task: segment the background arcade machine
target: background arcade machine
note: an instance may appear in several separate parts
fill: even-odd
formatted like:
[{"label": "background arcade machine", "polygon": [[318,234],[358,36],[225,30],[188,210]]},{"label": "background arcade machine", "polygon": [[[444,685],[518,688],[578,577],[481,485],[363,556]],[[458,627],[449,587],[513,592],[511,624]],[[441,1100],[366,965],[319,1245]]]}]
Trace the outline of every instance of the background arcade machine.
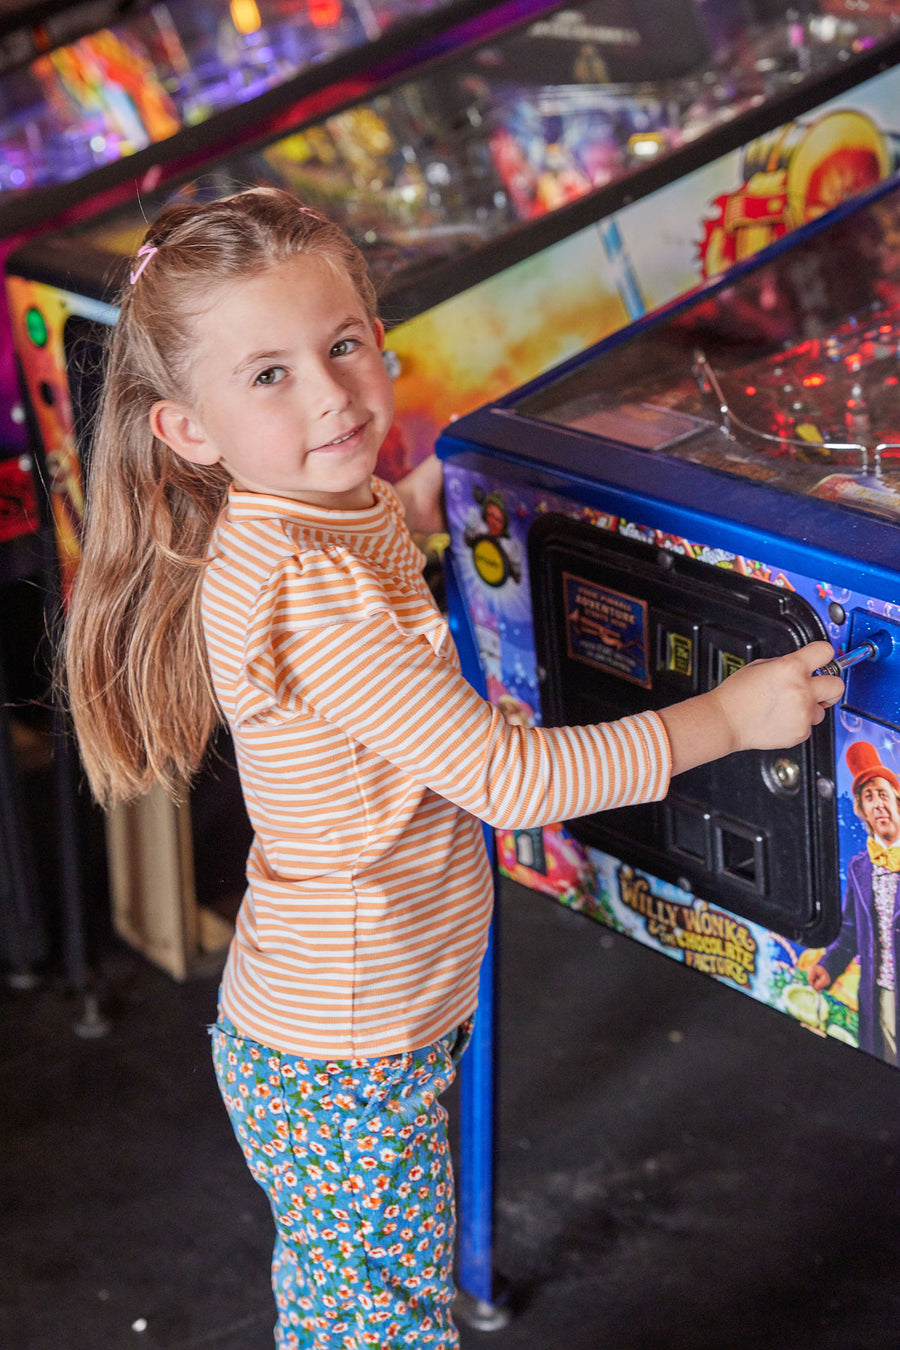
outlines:
[{"label": "background arcade machine", "polygon": [[40,438],[51,456],[73,454],[66,363],[77,330],[110,321],[111,282],[136,247],[146,219],[174,196],[220,195],[253,181],[282,185],[344,224],[367,252],[389,326],[398,415],[386,473],[393,478],[427,454],[446,422],[538,374],[891,173],[895,160],[894,111],[900,79],[900,3],[874,17],[840,17],[814,3],[788,21],[763,0],[590,0],[576,9],[553,4],[546,13],[464,47],[366,98],[348,98],[326,117],[303,103],[285,111],[276,134],[259,127],[242,149],[200,160],[128,204],[19,248],[6,266],[15,345]]},{"label": "background arcade machine", "polygon": [[[763,255],[447,430],[440,442],[452,539],[450,611],[471,676],[509,717],[544,725],[597,721],[669,703],[716,685],[737,667],[823,637],[833,642],[845,683],[845,697],[804,745],[781,751],[735,755],[676,777],[665,802],[574,820],[554,829],[496,832],[499,871],[839,1042],[896,1066],[898,932],[900,928],[900,538],[900,187],[891,185],[765,251]],[[490,1046],[477,1044],[481,1075],[465,1114],[473,1184],[461,1195],[462,1284],[488,1318],[491,1311]],[[490,1036],[491,972],[487,969],[479,1035]]]},{"label": "background arcade machine", "polygon": [[[156,4],[102,0],[65,4],[38,1],[4,6],[0,21],[0,252],[4,257],[24,240],[92,216],[122,200],[132,203],[171,174],[252,137],[311,106],[321,110],[371,89],[450,44],[493,31],[540,6],[535,0],[513,0],[487,5],[471,0],[188,0]],[[55,563],[43,537],[47,518],[32,468],[33,439],[26,424],[34,404],[23,410],[5,294],[0,305],[0,567],[6,647],[22,647],[21,665],[30,665],[41,618],[23,628],[11,618],[10,584],[24,586],[33,610],[47,587],[32,582]],[[15,763],[7,767],[0,736],[0,762],[8,812],[9,906],[9,941],[0,932],[0,963],[17,970],[40,963],[49,943],[37,939],[41,906],[34,898],[40,887],[19,879],[32,873],[28,833],[18,820]],[[70,983],[79,990],[87,982],[75,826],[64,804],[72,800],[64,743],[57,740],[52,769],[62,780],[58,787],[63,961]],[[184,955],[217,940],[218,931],[210,914],[211,939],[191,921],[158,935],[171,969],[184,972]],[[233,855],[220,860],[217,890],[243,870],[239,837]],[[198,797],[194,824],[207,837],[218,823],[218,806],[207,813]],[[32,345],[38,350],[43,339],[40,313],[28,317]],[[64,555],[70,538],[58,512],[53,521]],[[32,697],[31,687],[12,691],[14,702]],[[71,406],[67,397],[55,409],[67,418]],[[77,492],[75,477],[66,474],[67,489]]]},{"label": "background arcade machine", "polygon": [[[492,31],[506,9],[518,13],[523,5],[480,6],[471,0],[308,0],[170,0],[162,5],[139,0],[76,0],[67,4],[35,1],[5,6],[0,19],[0,242],[2,255],[33,234],[86,218],[155,186],[169,173],[254,136],[306,99],[327,108],[331,89],[340,84],[340,98],[378,86],[388,65],[392,73],[413,66],[445,42],[460,41],[471,29]],[[0,448],[11,454],[26,447],[8,326],[0,323]]]},{"label": "background arcade machine", "polygon": [[[178,0],[151,4],[144,0],[20,0],[4,6],[0,19],[0,257],[33,235],[87,218],[123,199],[130,203],[168,174],[254,136],[312,100],[318,110],[375,87],[386,78],[477,32],[489,32],[536,6],[528,0],[487,5],[470,0]],[[40,519],[4,295],[0,317],[0,540],[34,532]]]}]

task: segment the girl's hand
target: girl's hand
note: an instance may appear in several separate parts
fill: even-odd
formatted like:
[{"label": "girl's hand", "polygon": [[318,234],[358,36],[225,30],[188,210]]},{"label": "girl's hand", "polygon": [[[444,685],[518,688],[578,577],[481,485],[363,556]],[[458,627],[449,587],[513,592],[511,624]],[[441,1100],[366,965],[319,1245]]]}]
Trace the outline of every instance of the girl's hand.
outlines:
[{"label": "girl's hand", "polygon": [[775,749],[791,747],[807,739],[813,726],[821,723],[828,708],[837,703],[843,694],[843,680],[834,676],[818,676],[813,673],[834,656],[833,648],[828,642],[818,641],[781,657],[755,661],[735,672],[711,693],[718,698],[723,713],[733,729],[737,749]]},{"label": "girl's hand", "polygon": [[837,703],[843,694],[843,681],[838,677],[813,674],[835,654],[830,644],[819,640],[782,657],[755,661],[735,672],[713,690],[660,711],[670,741],[673,775],[739,750],[787,748],[804,741],[825,716],[826,709]]},{"label": "girl's hand", "polygon": [[429,535],[443,533],[446,529],[442,500],[443,480],[441,464],[436,455],[431,454],[393,486],[403,506],[408,529],[414,534]]}]

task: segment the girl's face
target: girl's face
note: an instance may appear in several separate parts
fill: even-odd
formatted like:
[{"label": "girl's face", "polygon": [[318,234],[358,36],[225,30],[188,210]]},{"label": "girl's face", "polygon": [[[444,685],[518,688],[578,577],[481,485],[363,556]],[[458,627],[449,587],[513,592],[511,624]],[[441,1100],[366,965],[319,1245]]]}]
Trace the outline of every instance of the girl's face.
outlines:
[{"label": "girl's face", "polygon": [[254,277],[218,288],[197,324],[198,341],[192,377],[195,401],[190,408],[168,402],[156,404],[150,415],[154,432],[177,452],[195,463],[222,463],[238,487],[338,509],[361,509],[373,504],[370,479],[393,416],[393,394],[382,358],[383,326],[371,322],[351,280],[321,257],[298,255]]}]

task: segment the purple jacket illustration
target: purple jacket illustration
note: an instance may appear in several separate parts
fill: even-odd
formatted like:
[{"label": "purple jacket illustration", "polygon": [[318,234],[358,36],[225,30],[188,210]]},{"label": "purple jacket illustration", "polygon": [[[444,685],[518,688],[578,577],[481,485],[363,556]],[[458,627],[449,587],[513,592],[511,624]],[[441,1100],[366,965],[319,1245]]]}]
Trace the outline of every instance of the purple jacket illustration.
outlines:
[{"label": "purple jacket illustration", "polygon": [[[833,982],[858,954],[860,961],[859,1003],[859,1048],[883,1058],[885,1053],[881,1039],[876,980],[880,957],[878,924],[873,895],[873,865],[865,851],[851,857],[848,866],[848,879],[844,903],[842,927],[837,939],[827,948],[820,961]],[[900,957],[900,885],[894,903],[892,931],[895,971]]]}]

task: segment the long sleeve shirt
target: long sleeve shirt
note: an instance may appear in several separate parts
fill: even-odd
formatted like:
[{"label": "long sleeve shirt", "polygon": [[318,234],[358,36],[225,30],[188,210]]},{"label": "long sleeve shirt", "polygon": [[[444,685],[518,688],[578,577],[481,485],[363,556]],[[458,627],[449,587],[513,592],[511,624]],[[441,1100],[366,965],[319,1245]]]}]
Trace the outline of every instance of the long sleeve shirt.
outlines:
[{"label": "long sleeve shirt", "polygon": [[661,720],[652,712],[601,726],[550,729],[513,727],[463,679],[448,627],[422,577],[422,556],[407,531],[399,501],[389,486],[374,479],[375,504],[363,511],[339,512],[273,496],[232,490],[214,535],[202,592],[202,617],[214,687],[233,736],[245,802],[254,832],[247,868],[248,883],[223,979],[223,1008],[243,1034],[277,1048],[316,1059],[372,1056],[420,1048],[459,1025],[476,1007],[479,966],[486,946],[493,890],[480,823],[524,829],[665,795],[671,756]]}]

